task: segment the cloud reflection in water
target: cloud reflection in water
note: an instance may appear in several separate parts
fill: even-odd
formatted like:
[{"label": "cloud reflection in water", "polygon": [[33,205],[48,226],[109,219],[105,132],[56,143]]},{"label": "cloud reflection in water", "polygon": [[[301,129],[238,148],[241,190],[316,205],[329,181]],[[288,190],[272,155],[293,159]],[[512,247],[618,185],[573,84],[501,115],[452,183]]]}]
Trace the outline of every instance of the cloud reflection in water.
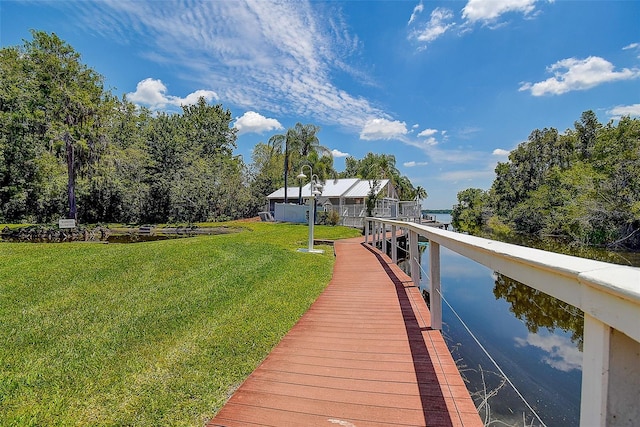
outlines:
[{"label": "cloud reflection in water", "polygon": [[573,342],[567,337],[556,335],[549,335],[545,336],[535,333],[528,333],[526,339],[515,337],[517,347],[533,346],[542,350],[548,354],[542,357],[542,361],[554,368],[564,372],[568,372],[572,370],[582,370],[582,354]]}]

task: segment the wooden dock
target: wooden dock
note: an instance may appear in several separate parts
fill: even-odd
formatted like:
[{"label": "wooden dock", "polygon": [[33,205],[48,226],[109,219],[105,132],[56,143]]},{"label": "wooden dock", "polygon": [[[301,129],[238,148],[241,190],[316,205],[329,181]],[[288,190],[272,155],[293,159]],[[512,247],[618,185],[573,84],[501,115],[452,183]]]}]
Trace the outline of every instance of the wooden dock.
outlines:
[{"label": "wooden dock", "polygon": [[307,312],[261,364],[237,390],[208,426],[328,426],[351,427],[376,426],[483,426],[480,418],[439,331],[430,329],[428,310],[418,290],[406,275],[385,255],[363,244],[361,238],[335,242],[336,258],[332,281]]}]

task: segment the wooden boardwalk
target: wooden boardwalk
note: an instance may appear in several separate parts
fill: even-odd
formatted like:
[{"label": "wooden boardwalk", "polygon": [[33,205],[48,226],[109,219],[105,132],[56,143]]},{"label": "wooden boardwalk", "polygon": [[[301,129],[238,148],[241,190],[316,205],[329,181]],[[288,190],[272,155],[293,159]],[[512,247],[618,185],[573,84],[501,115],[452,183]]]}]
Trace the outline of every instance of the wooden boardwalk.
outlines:
[{"label": "wooden boardwalk", "polygon": [[429,313],[419,291],[405,274],[385,256],[361,243],[362,238],[336,242],[335,249],[337,257],[332,280],[326,289],[300,320],[233,395],[208,426],[330,426],[347,427],[382,426],[483,426],[440,332],[429,329]]}]

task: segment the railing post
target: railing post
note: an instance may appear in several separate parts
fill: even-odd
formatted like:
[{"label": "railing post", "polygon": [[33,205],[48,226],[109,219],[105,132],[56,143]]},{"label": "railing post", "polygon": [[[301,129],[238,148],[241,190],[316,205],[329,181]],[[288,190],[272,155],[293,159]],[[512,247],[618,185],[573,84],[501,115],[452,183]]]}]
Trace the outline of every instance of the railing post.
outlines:
[{"label": "railing post", "polygon": [[431,329],[441,330],[442,326],[442,300],[441,291],[440,268],[440,245],[431,240],[429,243],[429,256],[430,286],[430,303],[431,325]]},{"label": "railing post", "polygon": [[419,255],[418,246],[418,235],[415,231],[411,230],[409,233],[409,244],[410,266],[411,279],[416,287],[420,287],[420,268],[418,259]]},{"label": "railing post", "polygon": [[371,220],[370,223],[371,244],[373,246],[375,246],[375,221]]},{"label": "railing post", "polygon": [[383,221],[383,223],[381,223],[381,228],[382,242],[381,249],[383,254],[386,254],[387,252],[387,248],[386,229],[386,225]]},{"label": "railing post", "polygon": [[397,229],[396,225],[392,225],[391,228],[391,254],[392,262],[396,264],[397,264],[397,239],[396,235]]},{"label": "railing post", "polygon": [[610,330],[609,326],[584,312],[584,333],[581,400],[580,427],[603,426],[607,425],[607,400],[609,381],[609,368]]},{"label": "railing post", "polygon": [[368,244],[369,237],[370,231],[370,222],[369,220],[365,218],[364,220],[365,226],[365,244]]}]

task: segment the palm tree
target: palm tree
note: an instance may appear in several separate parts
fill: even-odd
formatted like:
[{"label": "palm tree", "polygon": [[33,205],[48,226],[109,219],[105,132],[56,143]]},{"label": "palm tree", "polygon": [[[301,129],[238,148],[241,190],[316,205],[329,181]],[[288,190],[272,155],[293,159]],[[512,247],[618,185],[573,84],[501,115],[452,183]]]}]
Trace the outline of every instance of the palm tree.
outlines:
[{"label": "palm tree", "polygon": [[[297,123],[293,128],[289,128],[285,134],[273,135],[269,140],[270,145],[280,150],[284,149],[284,165],[283,169],[284,177],[284,203],[288,203],[288,178],[292,165],[300,166],[306,163],[306,159],[309,154],[314,152],[320,154],[320,157],[325,156],[332,157],[330,150],[320,144],[317,135],[320,129],[318,126],[311,124],[305,124]],[[301,185],[300,183],[299,202],[301,205]]]},{"label": "palm tree", "polygon": [[417,186],[415,189],[415,197],[416,201],[418,201],[426,199],[428,196],[428,195],[425,189],[421,186]]},{"label": "palm tree", "polygon": [[303,164],[308,164],[312,169],[314,174],[318,177],[319,181],[323,183],[329,178],[338,179],[338,174],[333,165],[333,157],[325,153],[321,155],[317,152],[311,152],[308,156],[301,161],[300,166],[301,168]]},{"label": "palm tree", "polygon": [[[316,167],[321,167],[319,161],[325,158],[323,169],[326,169],[326,164],[330,164],[330,170],[333,171],[333,161],[331,151],[320,144],[317,134],[321,128],[312,124],[306,124],[296,123],[295,127],[287,132],[291,137],[290,146],[291,154],[297,161],[294,162],[298,168],[305,164],[310,164],[315,173],[320,176],[318,172],[323,173],[325,171],[316,171]],[[298,203],[302,205],[302,182],[299,182],[299,196]],[[313,163],[318,163],[318,166],[313,166]],[[315,156],[311,160],[310,156]],[[326,159],[330,159],[328,162]]]}]

